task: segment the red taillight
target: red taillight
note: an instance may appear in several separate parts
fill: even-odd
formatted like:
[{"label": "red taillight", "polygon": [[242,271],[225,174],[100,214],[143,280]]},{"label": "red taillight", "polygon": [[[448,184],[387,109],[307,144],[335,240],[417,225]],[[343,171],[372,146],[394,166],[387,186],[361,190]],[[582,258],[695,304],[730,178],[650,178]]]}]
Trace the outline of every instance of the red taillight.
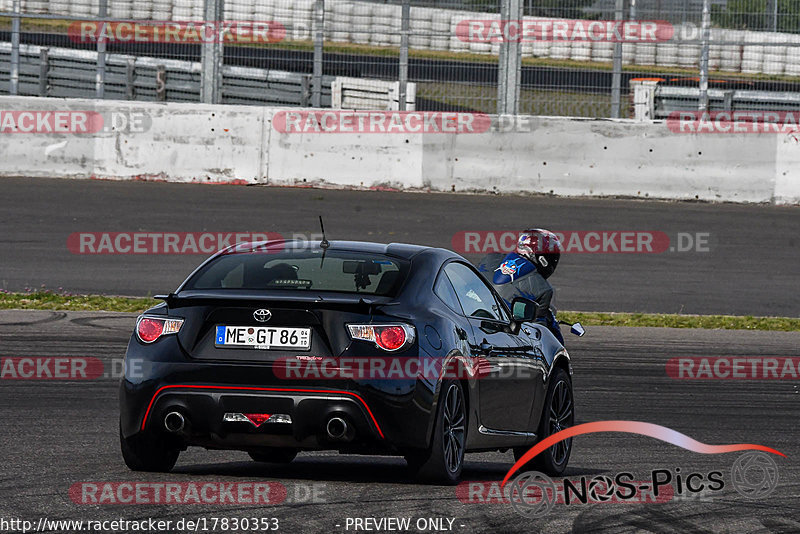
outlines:
[{"label": "red taillight", "polygon": [[155,341],[163,335],[178,333],[184,321],[182,318],[161,318],[150,316],[143,316],[138,320],[136,331],[137,335],[142,342],[147,343],[151,343]]},{"label": "red taillight", "polygon": [[163,332],[164,320],[148,318],[145,317],[140,320],[138,324],[137,332],[140,339],[145,342],[148,343],[152,342],[159,338]]},{"label": "red taillight", "polygon": [[348,327],[350,334],[353,339],[372,342],[378,347],[387,351],[395,351],[410,345],[414,343],[415,337],[415,331],[413,326],[402,324],[385,324],[381,325],[359,324],[349,324]]},{"label": "red taillight", "polygon": [[377,332],[376,341],[380,347],[386,350],[396,350],[403,346],[406,340],[405,330],[401,327],[397,326],[390,326],[388,327],[376,328]]}]

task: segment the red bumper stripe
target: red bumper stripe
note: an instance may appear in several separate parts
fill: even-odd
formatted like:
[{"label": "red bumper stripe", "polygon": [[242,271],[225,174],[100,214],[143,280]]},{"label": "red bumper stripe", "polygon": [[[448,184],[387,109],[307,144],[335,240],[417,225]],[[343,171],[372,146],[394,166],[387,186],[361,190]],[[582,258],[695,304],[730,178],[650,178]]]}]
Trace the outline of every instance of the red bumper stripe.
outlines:
[{"label": "red bumper stripe", "polygon": [[305,393],[315,393],[341,395],[351,396],[359,401],[367,411],[381,438],[385,439],[384,435],[378,423],[369,407],[362,397],[355,393],[347,391],[335,390],[302,389],[290,388],[272,388],[250,387],[222,386],[206,385],[168,385],[160,388],[156,391],[151,400],[146,411],[142,424],[141,429],[145,429],[148,417],[152,407],[161,392],[168,389],[216,389],[229,390],[252,391],[294,392]]}]

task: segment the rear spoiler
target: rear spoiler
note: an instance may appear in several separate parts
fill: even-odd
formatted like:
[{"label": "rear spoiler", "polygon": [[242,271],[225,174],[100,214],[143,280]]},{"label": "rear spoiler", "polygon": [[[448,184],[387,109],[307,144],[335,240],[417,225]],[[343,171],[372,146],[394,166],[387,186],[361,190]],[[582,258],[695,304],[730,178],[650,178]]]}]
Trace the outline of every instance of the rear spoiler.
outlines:
[{"label": "rear spoiler", "polygon": [[167,303],[169,307],[173,301],[178,298],[176,294],[174,293],[170,293],[165,295],[161,294],[157,295],[154,295],[153,298],[157,300],[161,300]]},{"label": "rear spoiler", "polygon": [[223,294],[212,292],[204,292],[199,291],[184,295],[179,295],[172,293],[165,295],[154,295],[154,299],[163,300],[170,307],[178,307],[189,305],[226,301],[233,302],[256,301],[260,304],[272,302],[276,304],[312,304],[325,307],[342,307],[355,306],[364,307],[371,311],[382,307],[399,305],[401,303],[391,301],[386,297],[377,296],[372,298],[366,298],[357,294],[350,297],[324,297],[318,294],[312,295],[279,295],[241,294]]}]

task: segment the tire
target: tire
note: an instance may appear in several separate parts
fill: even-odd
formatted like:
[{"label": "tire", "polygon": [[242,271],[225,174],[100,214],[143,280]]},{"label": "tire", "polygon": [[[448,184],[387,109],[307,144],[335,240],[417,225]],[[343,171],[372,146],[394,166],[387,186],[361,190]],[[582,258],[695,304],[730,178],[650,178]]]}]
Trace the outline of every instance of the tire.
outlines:
[{"label": "tire", "polygon": [[[563,369],[557,368],[552,374],[538,431],[540,441],[563,429],[574,425],[574,401],[571,381],[569,376]],[[558,476],[562,475],[567,466],[572,448],[572,437],[554,445],[538,455],[525,465],[522,469],[539,471],[551,476]],[[530,448],[514,448],[515,459],[519,460]]]},{"label": "tire", "polygon": [[296,449],[286,448],[279,448],[270,448],[248,452],[249,456],[256,462],[271,463],[282,463],[284,464],[292,462],[296,456],[298,452]]},{"label": "tire", "polygon": [[463,466],[466,438],[467,418],[465,396],[460,381],[443,381],[436,410],[436,417],[430,449],[408,454],[406,458],[410,468],[417,473],[417,477],[423,481],[437,484],[448,485],[457,484],[460,479]]},{"label": "tire", "polygon": [[180,453],[179,447],[162,438],[142,433],[127,438],[123,437],[120,424],[120,445],[123,458],[128,468],[133,471],[158,472],[168,472],[174,467]]}]

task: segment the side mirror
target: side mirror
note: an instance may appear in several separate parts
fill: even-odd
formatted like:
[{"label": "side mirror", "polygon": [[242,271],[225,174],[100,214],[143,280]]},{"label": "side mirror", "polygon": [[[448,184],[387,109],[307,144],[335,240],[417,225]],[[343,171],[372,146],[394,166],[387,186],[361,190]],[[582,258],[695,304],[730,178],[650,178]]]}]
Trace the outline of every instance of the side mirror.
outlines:
[{"label": "side mirror", "polygon": [[515,297],[512,301],[511,305],[512,317],[515,321],[522,322],[527,322],[535,320],[538,308],[538,304],[532,300],[521,297]]},{"label": "side mirror", "polygon": [[571,333],[580,337],[584,336],[585,332],[585,330],[583,326],[578,322],[571,325],[570,331]]}]

